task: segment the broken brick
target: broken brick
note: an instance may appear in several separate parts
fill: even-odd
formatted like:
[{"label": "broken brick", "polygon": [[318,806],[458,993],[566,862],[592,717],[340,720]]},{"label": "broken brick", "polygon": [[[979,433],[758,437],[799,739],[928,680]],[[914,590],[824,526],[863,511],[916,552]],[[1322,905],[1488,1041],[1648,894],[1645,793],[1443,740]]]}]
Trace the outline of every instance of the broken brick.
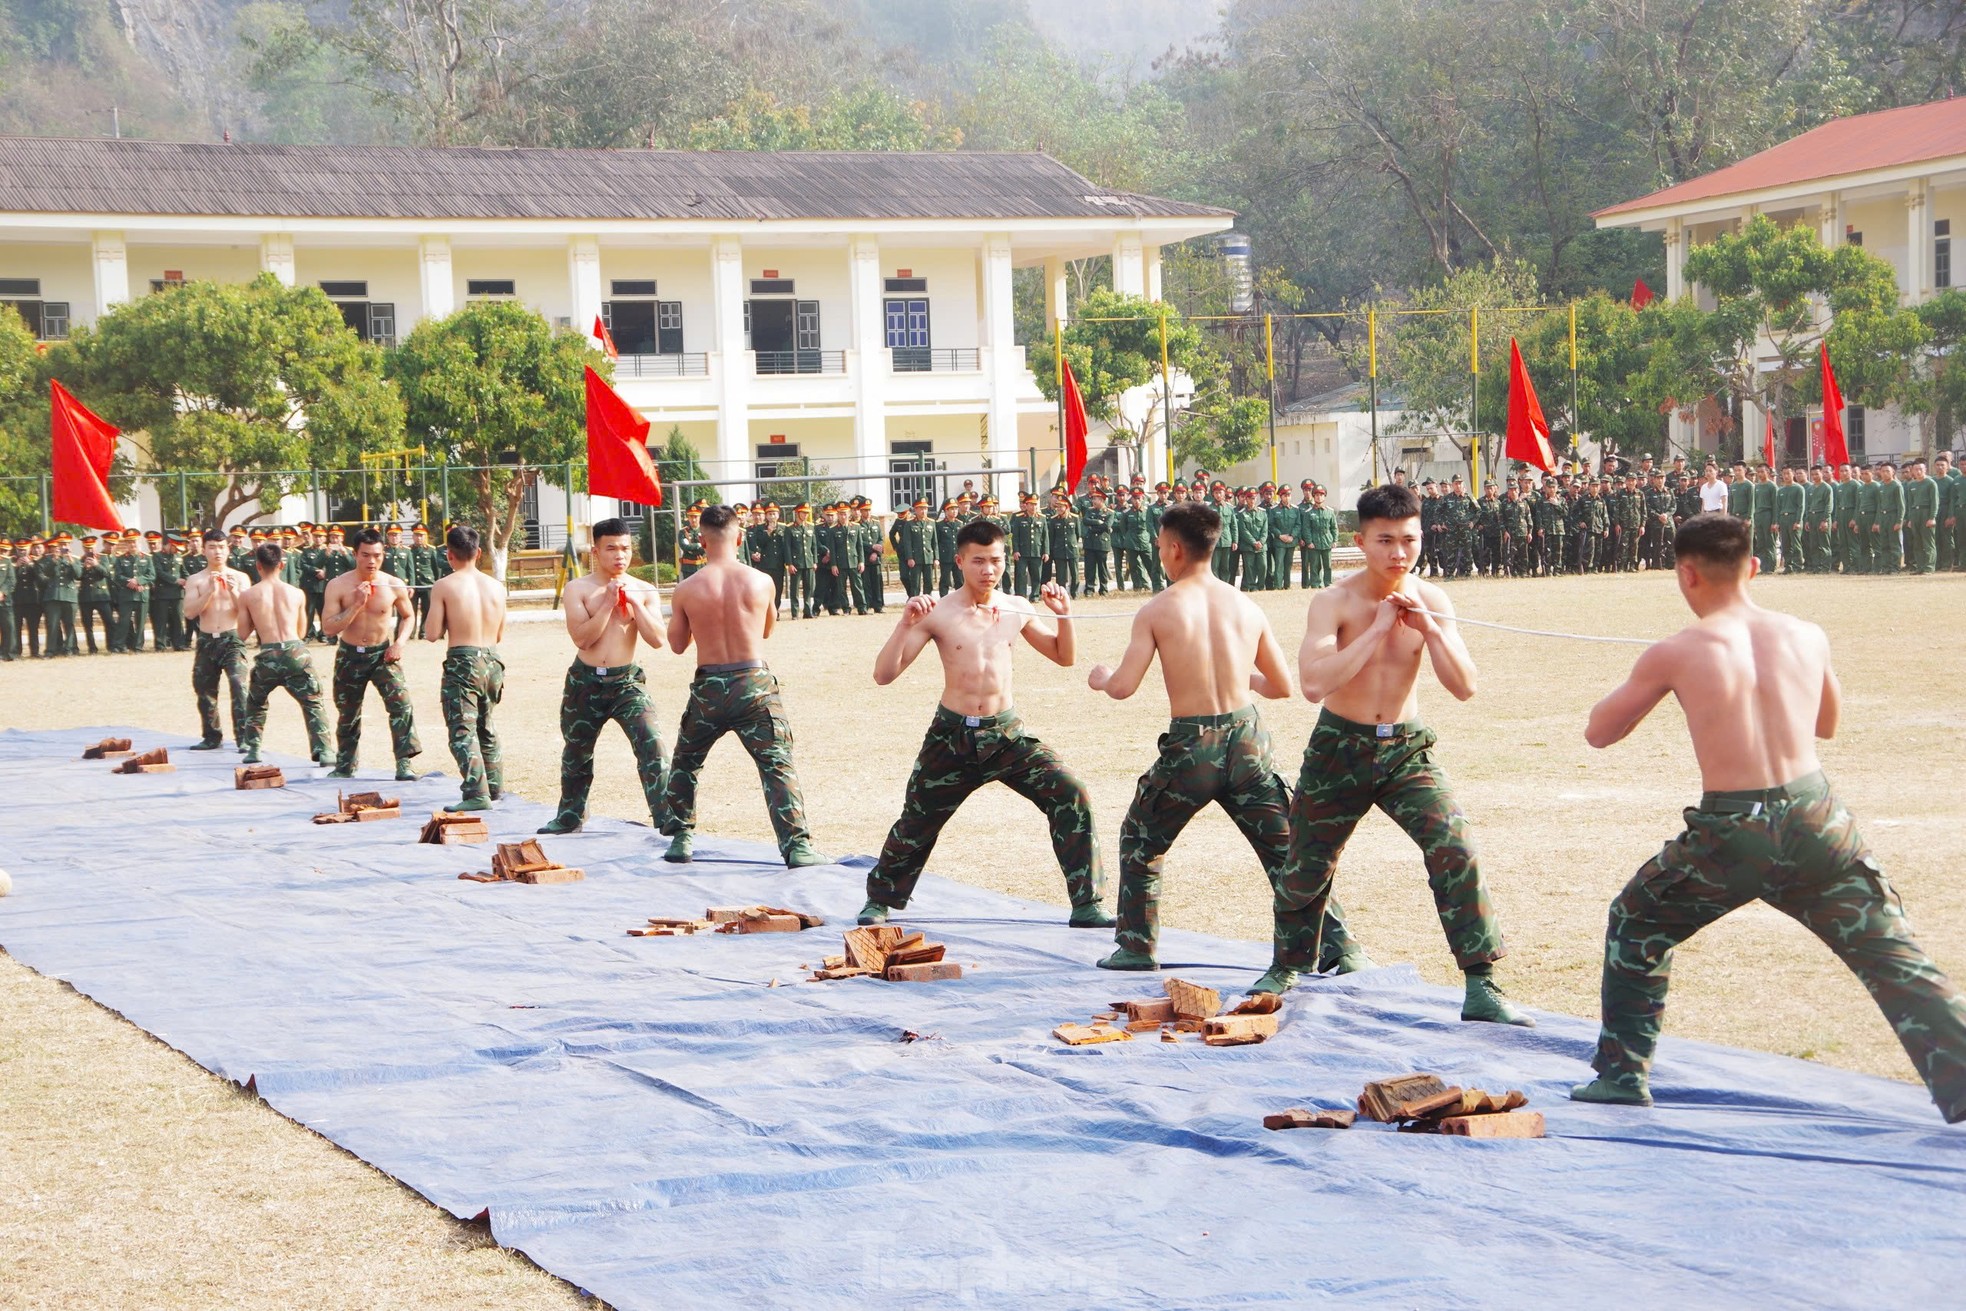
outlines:
[{"label": "broken brick", "polygon": [[884,977],[892,982],[920,982],[958,979],[962,977],[962,966],[953,962],[931,962],[927,963],[893,965],[886,970]]},{"label": "broken brick", "polygon": [[1157,1023],[1171,1023],[1177,1018],[1172,997],[1161,997],[1137,1001],[1127,1001],[1121,1005],[1129,1019],[1135,1021],[1153,1021]]},{"label": "broken brick", "polygon": [[1221,996],[1217,990],[1207,988],[1178,979],[1170,978],[1165,981],[1164,986],[1167,996],[1171,999],[1176,1015],[1182,1018],[1205,1019],[1218,1015],[1221,1008]]},{"label": "broken brick", "polygon": [[1440,1121],[1438,1130],[1442,1135],[1476,1138],[1541,1138],[1545,1136],[1545,1123],[1543,1113],[1535,1111],[1512,1111],[1504,1113],[1449,1117]]},{"label": "broken brick", "polygon": [[1068,1045],[1079,1046],[1131,1040],[1131,1035],[1122,1030],[1105,1027],[1085,1026],[1073,1023],[1066,1023],[1053,1030],[1053,1036]]},{"label": "broken brick", "polygon": [[130,754],[132,743],[130,739],[122,738],[105,738],[85,749],[82,758],[86,760],[107,759],[114,759]]},{"label": "broken brick", "polygon": [[1277,1015],[1271,1014],[1216,1016],[1204,1021],[1203,1036],[1205,1045],[1216,1046],[1244,1045],[1263,1042],[1278,1031]]},{"label": "broken brick", "polygon": [[1436,1074],[1416,1073],[1367,1083],[1358,1098],[1357,1107],[1359,1114],[1376,1121],[1391,1122],[1401,1104],[1440,1094],[1446,1086]]},{"label": "broken brick", "polygon": [[1292,1108],[1283,1112],[1264,1116],[1263,1124],[1266,1129],[1275,1130],[1312,1128],[1335,1129],[1349,1129],[1355,1121],[1355,1112],[1348,1110],[1309,1110],[1302,1108]]}]

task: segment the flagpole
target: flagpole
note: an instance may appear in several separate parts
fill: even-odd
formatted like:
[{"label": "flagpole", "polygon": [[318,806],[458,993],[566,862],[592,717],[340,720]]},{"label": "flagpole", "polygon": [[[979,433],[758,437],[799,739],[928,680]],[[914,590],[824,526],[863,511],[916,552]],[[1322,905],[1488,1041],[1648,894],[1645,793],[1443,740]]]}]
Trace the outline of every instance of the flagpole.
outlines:
[{"label": "flagpole", "polygon": [[1569,308],[1569,348],[1572,400],[1571,450],[1573,457],[1580,449],[1581,419],[1579,399],[1577,325],[1577,306],[1574,299]]},{"label": "flagpole", "polygon": [[1470,424],[1471,480],[1475,496],[1480,494],[1480,474],[1478,452],[1479,419],[1478,414],[1479,394],[1478,305],[1470,308],[1471,320],[1470,360],[1471,366],[1471,401]]},{"label": "flagpole", "polygon": [[1276,431],[1276,382],[1273,337],[1273,314],[1265,313],[1264,324],[1268,394],[1267,399],[1271,481],[1276,482],[1279,476]]},{"label": "flagpole", "polygon": [[1376,306],[1368,306],[1368,379],[1370,432],[1372,448],[1372,456],[1368,468],[1368,485],[1376,486],[1380,454],[1378,420],[1376,331]]},{"label": "flagpole", "polygon": [[[1062,351],[1062,322],[1054,317],[1053,325],[1055,349],[1054,380],[1056,395],[1056,405],[1057,431],[1060,443],[1061,459],[1069,463],[1068,440],[1066,433],[1066,422],[1063,378],[1064,366]],[[1071,491],[1076,494],[1076,486]]]},{"label": "flagpole", "polygon": [[1159,327],[1161,362],[1161,371],[1163,386],[1163,429],[1169,482],[1173,482],[1176,472],[1176,464],[1172,438],[1171,388],[1167,331],[1167,309],[1163,307],[1160,314]]}]

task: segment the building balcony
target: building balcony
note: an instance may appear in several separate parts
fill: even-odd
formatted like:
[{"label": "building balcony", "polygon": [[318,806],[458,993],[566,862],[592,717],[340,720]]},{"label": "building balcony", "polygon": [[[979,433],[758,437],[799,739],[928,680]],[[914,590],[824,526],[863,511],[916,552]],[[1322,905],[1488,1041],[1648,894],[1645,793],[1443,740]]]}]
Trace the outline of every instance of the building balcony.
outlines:
[{"label": "building balcony", "polygon": [[974,348],[895,347],[890,350],[892,358],[892,371],[896,373],[948,372],[972,373],[981,371],[981,351]]},{"label": "building balcony", "polygon": [[824,374],[843,375],[846,371],[846,352],[842,350],[799,349],[786,351],[754,351],[755,371],[758,376]]},{"label": "building balcony", "polygon": [[707,377],[709,372],[709,357],[706,352],[657,354],[620,354],[615,363],[615,375],[617,379],[641,379],[690,377],[697,378]]}]

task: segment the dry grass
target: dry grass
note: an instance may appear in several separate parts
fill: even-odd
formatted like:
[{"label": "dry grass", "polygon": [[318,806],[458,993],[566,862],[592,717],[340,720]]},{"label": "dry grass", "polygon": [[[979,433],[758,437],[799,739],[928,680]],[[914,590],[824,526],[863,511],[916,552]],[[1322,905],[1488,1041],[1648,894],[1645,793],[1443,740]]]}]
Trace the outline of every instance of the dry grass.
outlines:
[{"label": "dry grass", "polygon": [[[123,1303],[161,1306],[570,1305],[572,1291],[74,995],[8,961],[0,963],[0,1096],[10,1120],[0,1148],[0,1284],[51,1305],[98,1304],[104,1280],[144,1292]],[[1499,973],[1512,994],[1542,1008],[1593,1014],[1604,908],[1619,886],[1673,831],[1700,787],[1676,712],[1669,705],[1620,748],[1593,754],[1580,738],[1588,705],[1622,676],[1636,650],[1468,631],[1481,671],[1481,695],[1462,706],[1429,687],[1422,700],[1482,845],[1485,869],[1513,949]],[[1966,976],[1966,886],[1950,876],[1962,848],[1949,807],[1964,711],[1947,700],[1966,603],[1966,576],[1921,579],[1773,579],[1758,585],[1761,600],[1822,622],[1834,642],[1847,695],[1844,731],[1824,757],[1936,958]],[[872,655],[894,619],[889,616],[790,624],[773,643],[817,839],[832,853],[878,850],[940,686],[931,662],[886,690],[871,684]],[[1757,904],[1710,929],[1679,954],[1668,1031],[1909,1079],[1911,1068],[1865,992],[1823,947],[1785,917]],[[1110,868],[1118,823],[1164,719],[1157,689],[1118,704],[1084,690],[1083,668],[1120,652],[1123,622],[1086,623],[1079,670],[1061,671],[1021,655],[1019,703],[1025,718],[1089,783]],[[127,723],[195,733],[188,656],[140,655],[0,668],[0,700],[16,727]],[[1361,826],[1338,876],[1359,937],[1381,962],[1412,961],[1434,981],[1454,978],[1415,850],[1377,815]],[[1684,619],[1668,578],[1641,577],[1458,583],[1453,592],[1463,613],[1535,627],[1642,636],[1664,634]],[[1171,852],[1165,912],[1171,925],[1231,936],[1267,937],[1267,887],[1231,824],[1211,810]],[[1063,903],[1041,816],[1013,794],[994,788],[975,798],[949,827],[930,870],[972,884]],[[548,801],[557,790],[557,692],[569,653],[561,628],[515,626],[501,724],[513,788]],[[740,748],[723,743],[705,773],[701,822],[704,832],[770,839],[756,778]],[[626,742],[609,733],[598,760],[597,811],[645,819]],[[448,770],[437,707],[439,649],[419,643],[409,660],[429,767]],[[1316,709],[1302,702],[1264,707],[1283,771],[1292,778]],[[650,659],[650,683],[672,729],[689,673],[685,660]],[[1303,592],[1264,598],[1287,646],[1301,636]],[[293,707],[276,703],[269,746],[297,756],[304,744]],[[373,722],[370,767],[387,739]]]}]

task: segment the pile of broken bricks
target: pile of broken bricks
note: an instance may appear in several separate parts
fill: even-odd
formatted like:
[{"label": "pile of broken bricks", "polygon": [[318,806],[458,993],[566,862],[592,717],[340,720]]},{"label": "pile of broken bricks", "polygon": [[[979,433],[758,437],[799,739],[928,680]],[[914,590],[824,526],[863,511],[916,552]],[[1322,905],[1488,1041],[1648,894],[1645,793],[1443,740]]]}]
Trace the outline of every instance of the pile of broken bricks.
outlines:
[{"label": "pile of broken bricks", "polygon": [[175,766],[169,762],[167,748],[160,747],[138,755],[132,755],[125,751],[107,752],[102,758],[109,758],[113,756],[124,756],[111,772],[119,774],[152,774],[174,772]]},{"label": "pile of broken bricks", "polygon": [[435,810],[420,832],[418,840],[420,844],[448,845],[466,843],[482,843],[489,840],[489,831],[484,819],[476,813]]},{"label": "pile of broken bricks", "polygon": [[1358,1116],[1395,1126],[1399,1132],[1425,1133],[1476,1138],[1544,1138],[1545,1122],[1541,1112],[1520,1110],[1528,1102],[1525,1094],[1514,1089],[1499,1096],[1479,1090],[1448,1086],[1436,1075],[1421,1073],[1368,1083],[1358,1098],[1356,1111],[1291,1109],[1264,1117],[1264,1127],[1274,1130],[1301,1128],[1349,1129]]},{"label": "pile of broken bricks", "polygon": [[337,791],[337,810],[312,817],[315,824],[334,824],[372,821],[399,818],[401,813],[399,798],[385,798],[378,792],[343,794]]},{"label": "pile of broken bricks", "polygon": [[891,925],[859,926],[844,933],[844,954],[824,957],[821,969],[810,975],[810,982],[862,977],[880,978],[892,982],[920,982],[961,979],[962,966],[945,960],[946,944],[927,942],[922,934]]},{"label": "pile of broken bricks", "polygon": [[106,738],[84,749],[82,759],[87,760],[96,760],[119,759],[132,754],[132,740],[125,738]]},{"label": "pile of broken bricks", "polygon": [[686,936],[707,932],[730,934],[787,933],[823,926],[825,920],[815,915],[779,907],[755,905],[743,907],[708,907],[701,919],[650,917],[645,926],[627,929],[628,936],[643,937]]},{"label": "pile of broken bricks", "polygon": [[235,790],[254,790],[286,787],[286,781],[280,766],[259,764],[235,766]]},{"label": "pile of broken bricks", "polygon": [[532,838],[518,843],[499,843],[494,853],[491,873],[461,873],[458,877],[462,880],[482,883],[513,882],[529,884],[556,884],[584,880],[583,870],[566,867],[546,857],[539,843]]},{"label": "pile of broken bricks", "polygon": [[1219,991],[1172,978],[1164,983],[1165,996],[1146,1000],[1113,1002],[1110,1010],[1094,1015],[1092,1024],[1065,1023],[1053,1031],[1053,1036],[1070,1046],[1080,1046],[1132,1040],[1137,1034],[1158,1032],[1162,1042],[1177,1043],[1183,1033],[1197,1034],[1207,1046],[1240,1046],[1264,1042],[1278,1031],[1282,1000],[1277,994],[1261,993],[1249,996],[1224,1015]]}]

